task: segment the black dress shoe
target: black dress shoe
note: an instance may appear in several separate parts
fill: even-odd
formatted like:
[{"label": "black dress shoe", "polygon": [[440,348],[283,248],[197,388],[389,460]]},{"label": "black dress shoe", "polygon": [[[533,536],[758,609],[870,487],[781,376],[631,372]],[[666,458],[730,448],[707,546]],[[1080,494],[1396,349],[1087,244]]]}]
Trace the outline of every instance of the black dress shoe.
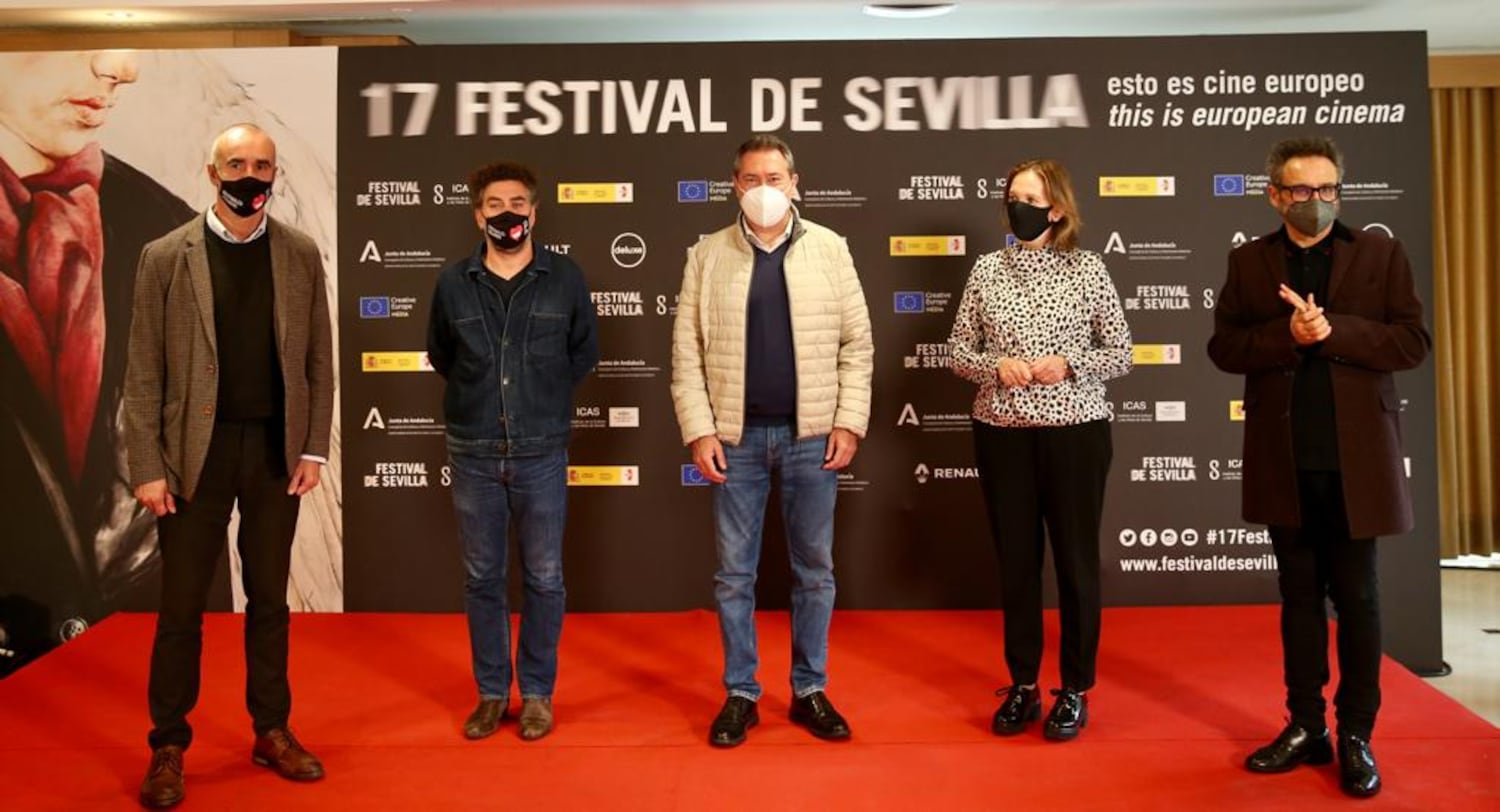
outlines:
[{"label": "black dress shoe", "polygon": [[1005,699],[995,713],[992,720],[992,730],[997,735],[1007,736],[1019,734],[1024,731],[1028,723],[1036,721],[1041,717],[1041,703],[1038,688],[1034,685],[1027,687],[1014,685],[996,691],[997,695],[1004,695]]},{"label": "black dress shoe", "polygon": [[1246,770],[1259,773],[1279,773],[1288,771],[1302,764],[1321,765],[1331,762],[1333,755],[1327,729],[1311,731],[1292,721],[1273,742],[1256,750],[1245,759]]},{"label": "black dress shoe", "polygon": [[1341,733],[1338,738],[1338,752],[1342,788],[1346,794],[1359,798],[1367,798],[1376,795],[1383,786],[1376,762],[1367,739],[1356,735]]},{"label": "black dress shoe", "polygon": [[725,703],[712,724],[709,737],[710,744],[717,747],[734,747],[745,741],[748,729],[759,723],[756,702],[741,696],[730,696]]},{"label": "black dress shoe", "polygon": [[846,721],[836,710],[823,691],[816,691],[803,697],[794,698],[790,711],[791,721],[804,727],[816,737],[829,740],[849,739],[851,732]]},{"label": "black dress shoe", "polygon": [[1044,724],[1043,733],[1046,738],[1058,741],[1066,741],[1076,738],[1088,720],[1088,705],[1086,696],[1081,692],[1066,688],[1052,690],[1051,694],[1057,698]]}]

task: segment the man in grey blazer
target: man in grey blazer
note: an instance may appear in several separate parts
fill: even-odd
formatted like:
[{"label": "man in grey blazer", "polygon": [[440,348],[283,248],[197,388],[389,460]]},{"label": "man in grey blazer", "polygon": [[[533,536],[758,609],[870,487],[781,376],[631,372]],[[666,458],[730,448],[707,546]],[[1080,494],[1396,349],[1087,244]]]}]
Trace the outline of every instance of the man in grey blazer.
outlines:
[{"label": "man in grey blazer", "polygon": [[329,450],[334,378],[330,323],[319,250],[310,237],[268,216],[265,210],[276,171],[276,148],[270,137],[254,125],[240,124],[216,137],[207,174],[218,193],[210,210],[143,248],[138,270],[125,381],[125,429],[130,475],[136,498],[156,515],[163,569],[161,603],[151,661],[149,691],[152,761],[139,793],[142,804],[160,809],[183,799],[183,753],[193,738],[187,717],[198,698],[202,615],[236,501],[242,517],[236,544],[242,560],[246,610],[247,702],[256,734],[252,760],[294,781],[322,778],[322,764],[299,744],[287,727],[291,702],[287,673],[289,614],[286,593],[300,497],[318,485]]}]

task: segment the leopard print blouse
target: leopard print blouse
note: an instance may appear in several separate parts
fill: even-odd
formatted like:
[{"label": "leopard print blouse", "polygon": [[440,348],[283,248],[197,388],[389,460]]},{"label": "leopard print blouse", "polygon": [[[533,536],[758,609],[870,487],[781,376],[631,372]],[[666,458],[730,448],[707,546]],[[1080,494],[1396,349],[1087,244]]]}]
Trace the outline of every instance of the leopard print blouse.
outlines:
[{"label": "leopard print blouse", "polygon": [[[1072,425],[1108,418],[1104,381],[1125,375],[1132,369],[1132,340],[1114,285],[1099,254],[1081,249],[1062,253],[1050,247],[1035,249],[1014,245],[978,258],[967,280],[949,340],[952,371],[979,386],[971,415],[984,423],[1004,427],[1024,427]],[[1067,359],[1073,374],[1054,384],[1008,388],[999,381],[998,366],[1002,356],[1030,360],[1057,354]]]}]

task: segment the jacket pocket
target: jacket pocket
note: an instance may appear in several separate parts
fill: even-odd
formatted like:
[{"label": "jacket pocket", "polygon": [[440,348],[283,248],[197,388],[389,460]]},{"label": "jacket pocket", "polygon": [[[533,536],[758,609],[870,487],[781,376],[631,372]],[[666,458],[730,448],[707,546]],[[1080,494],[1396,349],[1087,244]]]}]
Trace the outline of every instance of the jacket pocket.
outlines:
[{"label": "jacket pocket", "polygon": [[533,310],[529,315],[527,329],[526,350],[529,355],[547,357],[562,356],[566,354],[569,319],[569,314],[542,310]]},{"label": "jacket pocket", "polygon": [[452,324],[452,331],[456,340],[456,354],[452,361],[453,371],[456,376],[466,379],[477,378],[489,368],[493,350],[489,332],[481,315],[455,320]]}]

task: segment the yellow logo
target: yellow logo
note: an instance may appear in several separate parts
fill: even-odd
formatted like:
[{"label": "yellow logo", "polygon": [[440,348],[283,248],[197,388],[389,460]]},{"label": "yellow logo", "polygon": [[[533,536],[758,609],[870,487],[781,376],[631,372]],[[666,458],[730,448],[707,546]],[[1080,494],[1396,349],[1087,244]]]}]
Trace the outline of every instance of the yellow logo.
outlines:
[{"label": "yellow logo", "polygon": [[633,203],[633,182],[616,182],[614,183],[559,183],[557,187],[558,203],[563,204],[606,203]]},{"label": "yellow logo", "polygon": [[893,236],[889,237],[890,256],[963,256],[966,252],[966,237],[962,235],[916,235],[912,236]]},{"label": "yellow logo", "polygon": [[1241,422],[1246,419],[1243,400],[1231,400],[1229,403],[1229,421]]},{"label": "yellow logo", "polygon": [[1176,365],[1181,363],[1180,344],[1135,344],[1133,348],[1133,360],[1135,365]]},{"label": "yellow logo", "polygon": [[1104,197],[1166,197],[1175,196],[1175,176],[1099,176],[1099,196]]},{"label": "yellow logo", "polygon": [[366,372],[429,372],[433,370],[426,352],[363,352],[361,356],[361,371]]},{"label": "yellow logo", "polygon": [[568,486],[639,486],[639,473],[638,466],[569,466],[568,467]]}]

